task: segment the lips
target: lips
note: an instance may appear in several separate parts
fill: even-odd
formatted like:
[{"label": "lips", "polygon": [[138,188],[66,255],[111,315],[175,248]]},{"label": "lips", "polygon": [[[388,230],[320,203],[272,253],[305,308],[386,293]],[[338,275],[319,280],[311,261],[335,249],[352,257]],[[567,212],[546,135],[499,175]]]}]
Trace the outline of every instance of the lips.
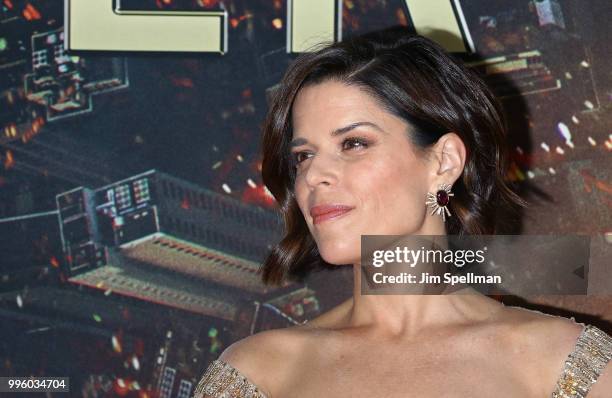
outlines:
[{"label": "lips", "polygon": [[335,205],[322,205],[311,207],[310,214],[313,218],[313,222],[315,225],[327,220],[338,218],[344,215],[353,209],[353,207],[342,205],[337,204]]}]

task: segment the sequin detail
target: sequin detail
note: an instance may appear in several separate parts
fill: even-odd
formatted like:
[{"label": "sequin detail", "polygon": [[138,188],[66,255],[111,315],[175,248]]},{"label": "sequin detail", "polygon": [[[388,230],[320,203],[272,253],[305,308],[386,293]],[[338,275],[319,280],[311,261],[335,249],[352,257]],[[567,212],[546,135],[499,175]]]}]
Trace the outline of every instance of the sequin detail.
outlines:
[{"label": "sequin detail", "polygon": [[194,392],[193,398],[269,398],[257,386],[252,383],[239,371],[227,363],[217,359],[212,362],[205,371]]},{"label": "sequin detail", "polygon": [[563,373],[557,382],[556,389],[551,396],[553,398],[586,398],[591,387],[597,380],[599,376],[608,363],[612,358],[612,338],[603,331],[592,325],[586,325],[577,340],[575,350],[569,354],[564,364]]}]

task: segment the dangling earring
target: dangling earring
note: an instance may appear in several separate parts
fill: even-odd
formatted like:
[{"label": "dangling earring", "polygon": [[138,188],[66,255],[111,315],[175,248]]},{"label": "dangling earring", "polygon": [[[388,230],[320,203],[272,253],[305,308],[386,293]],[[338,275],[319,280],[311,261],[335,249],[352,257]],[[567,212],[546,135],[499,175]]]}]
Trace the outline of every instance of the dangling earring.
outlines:
[{"label": "dangling earring", "polygon": [[427,205],[432,209],[433,209],[430,215],[433,215],[434,213],[441,214],[443,221],[445,221],[446,215],[451,216],[451,214],[447,207],[450,197],[455,195],[451,191],[451,185],[447,184],[439,184],[439,190],[434,194],[430,192],[427,193],[427,198],[428,200],[424,203]]}]

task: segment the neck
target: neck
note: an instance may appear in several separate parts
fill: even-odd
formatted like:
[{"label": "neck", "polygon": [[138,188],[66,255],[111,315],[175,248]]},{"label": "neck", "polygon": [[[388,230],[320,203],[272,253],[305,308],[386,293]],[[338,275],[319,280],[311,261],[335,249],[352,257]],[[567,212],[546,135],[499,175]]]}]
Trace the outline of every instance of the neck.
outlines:
[{"label": "neck", "polygon": [[392,338],[415,336],[423,331],[452,326],[464,325],[487,319],[504,304],[500,303],[481,294],[472,288],[465,285],[444,290],[439,294],[421,294],[417,291],[412,291],[408,294],[363,294],[361,289],[363,272],[360,264],[355,264],[353,268],[354,284],[351,308],[348,312],[347,322],[350,326],[370,331],[377,336],[384,336]]}]

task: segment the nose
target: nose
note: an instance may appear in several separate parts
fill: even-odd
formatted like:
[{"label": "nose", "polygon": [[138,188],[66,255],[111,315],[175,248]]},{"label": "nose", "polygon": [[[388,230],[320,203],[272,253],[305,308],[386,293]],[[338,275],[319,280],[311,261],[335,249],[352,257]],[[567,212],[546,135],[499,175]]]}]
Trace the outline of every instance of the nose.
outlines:
[{"label": "nose", "polygon": [[339,166],[333,158],[333,155],[326,155],[319,153],[311,158],[310,163],[304,173],[304,180],[309,188],[314,189],[320,185],[326,185],[328,186],[333,184],[338,180]]}]

